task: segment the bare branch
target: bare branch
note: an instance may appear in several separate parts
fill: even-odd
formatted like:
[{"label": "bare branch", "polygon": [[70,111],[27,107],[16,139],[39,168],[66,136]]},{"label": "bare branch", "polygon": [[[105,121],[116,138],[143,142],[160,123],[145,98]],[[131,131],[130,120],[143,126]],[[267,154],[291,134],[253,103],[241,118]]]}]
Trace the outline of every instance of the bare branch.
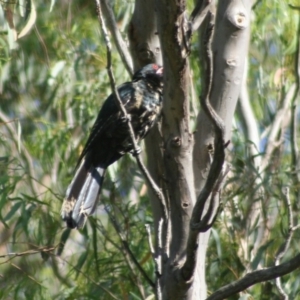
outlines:
[{"label": "bare branch", "polygon": [[[131,250],[125,237],[121,230],[121,228],[118,222],[107,207],[105,207],[105,210],[108,215],[111,222],[115,230],[115,231],[118,235],[122,244],[122,246],[121,250],[126,261],[128,266],[133,274],[135,274],[135,272],[132,263],[135,265],[141,274],[151,287],[154,288],[155,286],[154,282],[150,279],[148,275],[137,260],[135,256]],[[138,279],[136,283],[139,289],[141,295],[144,297],[144,290],[143,286],[136,276],[134,276]],[[111,198],[111,202],[115,202],[112,200]]]},{"label": "bare branch", "polygon": [[149,224],[146,224],[145,227],[148,237],[148,242],[150,251],[154,260],[155,260],[155,252],[154,247],[152,241],[151,232],[151,228]]},{"label": "bare branch", "polygon": [[292,259],[285,263],[281,264],[277,266],[266,268],[261,270],[257,270],[253,272],[247,274],[242,278],[227,285],[219,289],[205,300],[220,300],[225,299],[232,295],[245,290],[254,284],[259,283],[277,278],[285,275],[295,270],[300,267],[300,253]]},{"label": "bare branch", "polygon": [[133,75],[133,71],[132,60],[126,43],[123,39],[121,35],[116,22],[115,17],[110,4],[109,4],[107,0],[101,0],[102,10],[103,8],[103,13],[106,19],[108,26],[109,29],[112,34],[114,41],[120,55],[122,61],[130,75],[131,76]]},{"label": "bare branch", "polygon": [[162,234],[163,220],[161,219],[159,223],[158,230],[158,239],[157,252],[156,254],[152,243],[151,234],[151,230],[149,224],[145,225],[148,236],[148,240],[151,253],[155,264],[156,274],[156,281],[155,288],[156,298],[157,300],[161,300],[162,298],[162,294],[161,281],[160,279],[162,275],[162,258],[163,260],[162,253]]},{"label": "bare branch", "polygon": [[156,257],[158,264],[158,275],[161,276],[162,274],[162,267],[163,261],[162,263],[163,247],[163,220],[162,218],[159,222],[158,231],[158,248],[157,259]]},{"label": "bare branch", "polygon": [[28,250],[23,252],[13,253],[9,253],[2,255],[0,255],[0,258],[4,258],[9,257],[9,259],[5,261],[0,263],[0,265],[3,264],[7,263],[8,261],[13,259],[17,257],[25,256],[29,255],[43,253],[41,252],[48,253],[54,251],[57,247],[57,246],[49,248],[45,247],[43,247],[41,248]]},{"label": "bare branch", "polygon": [[253,159],[254,165],[258,169],[260,166],[261,158],[259,154],[259,145],[260,141],[259,130],[256,118],[251,104],[247,85],[248,71],[248,56],[245,61],[245,67],[242,82],[241,89],[239,97],[238,106],[237,105],[239,115],[241,119],[244,129],[246,138],[248,142],[249,154]]},{"label": "bare branch", "polygon": [[96,226],[104,237],[105,237],[105,239],[115,247],[118,251],[122,252],[122,250],[121,246],[120,246],[111,238],[110,237],[109,233],[108,233],[100,219],[99,221],[99,223],[97,219]]},{"label": "bare branch", "polygon": [[24,274],[31,280],[42,287],[43,286],[42,283],[38,282],[35,278],[30,275],[20,267],[15,264],[10,262],[9,264],[15,268],[20,271]]},{"label": "bare branch", "polygon": [[143,175],[146,180],[148,186],[150,186],[160,202],[162,207],[163,215],[165,222],[168,222],[169,216],[168,210],[165,198],[163,193],[161,190],[154,181],[147,169],[144,165],[139,154],[136,155],[136,160],[139,167],[142,172]]},{"label": "bare branch", "polygon": [[201,25],[203,22],[212,4],[212,0],[198,0],[195,7],[190,16],[189,21],[191,34],[197,30],[198,30]]}]

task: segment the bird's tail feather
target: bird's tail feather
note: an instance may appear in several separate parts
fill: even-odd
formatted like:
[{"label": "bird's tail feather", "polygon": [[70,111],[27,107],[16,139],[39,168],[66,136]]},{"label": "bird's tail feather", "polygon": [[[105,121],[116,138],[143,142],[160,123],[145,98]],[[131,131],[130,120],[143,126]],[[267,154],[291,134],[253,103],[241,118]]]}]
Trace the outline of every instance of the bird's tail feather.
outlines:
[{"label": "bird's tail feather", "polygon": [[77,170],[75,175],[72,181],[67,190],[65,198],[63,204],[61,213],[62,217],[70,228],[82,228],[86,222],[87,216],[91,215],[95,211],[97,204],[97,202],[103,181],[106,169],[99,167],[95,168],[91,166],[89,168],[84,160]]}]

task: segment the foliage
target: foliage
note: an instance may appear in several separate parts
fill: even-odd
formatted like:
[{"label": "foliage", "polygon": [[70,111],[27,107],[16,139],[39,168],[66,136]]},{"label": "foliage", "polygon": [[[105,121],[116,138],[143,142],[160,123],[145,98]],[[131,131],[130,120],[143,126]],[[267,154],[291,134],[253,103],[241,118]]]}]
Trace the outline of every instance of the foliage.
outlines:
[{"label": "foliage", "polygon": [[[15,43],[13,50],[5,34],[0,35],[0,96],[1,102],[0,121],[0,230],[1,234],[0,247],[0,299],[121,299],[151,299],[152,289],[125,253],[122,240],[126,242],[137,260],[153,281],[154,270],[145,227],[146,223],[153,224],[145,186],[139,171],[129,155],[110,168],[102,198],[102,204],[83,231],[67,231],[60,220],[60,208],[65,190],[72,177],[78,155],[102,102],[111,91],[106,71],[106,50],[99,34],[99,27],[93,6],[83,1],[59,1],[51,9],[41,1],[35,1],[37,16],[36,22],[30,33]],[[240,115],[237,113],[230,157],[233,170],[223,192],[224,207],[213,231],[207,262],[208,283],[210,292],[241,277],[245,271],[274,264],[276,253],[287,236],[288,218],[282,188],[289,185],[294,214],[294,223],[298,223],[299,208],[297,191],[299,187],[291,178],[292,167],[289,123],[283,124],[278,136],[279,145],[272,154],[264,173],[258,171],[248,153],[248,143]],[[283,101],[295,80],[294,68],[296,45],[295,33],[299,19],[297,12],[289,8],[284,1],[258,1],[253,12],[252,35],[249,56],[249,91],[260,134],[259,157],[264,158],[270,130]],[[262,201],[265,229],[265,235],[253,257],[251,254],[260,228],[258,219],[249,225],[246,221],[249,213],[249,202]],[[115,1],[115,13],[124,35],[133,6],[131,2]],[[293,300],[299,297],[299,271],[282,278],[282,285]],[[273,299],[280,299],[272,282],[249,289],[248,294],[257,300],[267,288]],[[114,50],[114,73],[118,84],[128,79],[118,55]],[[197,44],[195,39],[190,62],[194,70],[194,84],[199,94]],[[299,233],[297,230],[284,260],[291,258],[299,248]],[[24,26],[15,6],[15,18],[16,28]],[[265,191],[261,198],[256,195],[262,186]],[[2,21],[3,30],[7,30],[7,25]]]}]

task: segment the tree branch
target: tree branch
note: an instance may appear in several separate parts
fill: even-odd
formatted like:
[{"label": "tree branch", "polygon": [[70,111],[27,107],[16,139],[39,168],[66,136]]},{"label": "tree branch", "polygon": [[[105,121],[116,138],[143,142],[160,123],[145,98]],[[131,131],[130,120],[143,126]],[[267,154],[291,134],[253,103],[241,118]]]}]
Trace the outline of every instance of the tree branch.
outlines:
[{"label": "tree branch", "polygon": [[[118,235],[123,247],[121,249],[128,266],[133,274],[135,274],[134,269],[132,263],[133,263],[144,278],[153,289],[155,286],[154,282],[153,282],[145,271],[135,257],[135,256],[131,250],[125,237],[121,230],[121,228],[115,217],[112,214],[106,206],[105,205],[105,210],[108,215],[111,222],[117,234]],[[144,297],[144,289],[140,281],[138,279],[137,285],[139,289],[142,296]],[[111,198],[111,203],[115,202]]]},{"label": "tree branch", "polygon": [[216,197],[212,197],[206,217],[203,218],[207,224],[201,223],[201,218],[203,214],[205,204],[216,186],[216,183],[220,177],[225,158],[225,149],[226,145],[224,145],[225,127],[223,122],[212,107],[210,103],[213,73],[213,59],[211,49],[211,45],[213,33],[213,16],[209,12],[210,24],[207,30],[207,39],[205,43],[206,54],[205,57],[208,72],[207,77],[207,83],[206,85],[207,89],[205,97],[200,97],[201,101],[201,106],[214,126],[215,130],[214,151],[213,159],[206,183],[199,196],[193,211],[190,223],[190,231],[187,246],[187,257],[181,272],[183,278],[188,281],[192,278],[196,265],[199,232],[207,230],[213,225],[209,223],[214,212],[216,211],[214,210]]},{"label": "tree branch", "polygon": [[131,77],[133,74],[133,70],[132,61],[127,45],[123,39],[117,26],[116,20],[110,4],[109,4],[107,0],[101,0],[101,4],[103,11],[103,13],[106,19],[108,26],[109,29],[112,34],[115,44],[120,55],[122,61],[130,75]]},{"label": "tree branch", "polygon": [[227,285],[219,289],[205,300],[220,300],[228,298],[228,297],[244,290],[255,284],[277,278],[285,275],[295,270],[300,267],[300,253],[292,259],[285,263],[281,264],[277,266],[266,268],[261,270],[257,270],[253,272],[247,274],[242,278]]},{"label": "tree branch", "polygon": [[156,298],[157,300],[161,300],[162,298],[162,292],[161,281],[160,279],[162,275],[162,229],[163,221],[162,219],[159,223],[158,230],[157,235],[158,233],[158,240],[157,251],[156,253],[152,243],[151,234],[151,229],[149,224],[145,225],[148,237],[148,242],[155,266],[156,278],[155,290]]},{"label": "tree branch", "polygon": [[277,278],[276,279],[276,285],[279,292],[284,298],[284,299],[288,299],[288,297],[281,286],[280,277],[293,271],[300,267],[300,254],[299,254],[289,261],[280,265],[280,261],[283,257],[289,248],[292,237],[294,231],[300,227],[294,226],[292,209],[289,194],[289,189],[285,188],[283,192],[288,212],[288,235],[285,241],[278,252],[276,256],[275,262],[275,266],[252,272],[247,274],[242,278],[234,282],[223,287],[215,292],[205,300],[219,300],[224,299],[232,295],[242,291],[255,284]]},{"label": "tree branch", "polygon": [[282,142],[281,140],[278,140],[278,135],[281,130],[282,132],[282,122],[287,123],[286,117],[287,119],[288,114],[287,114],[290,109],[290,107],[295,90],[295,84],[292,84],[287,93],[284,99],[280,108],[278,109],[273,122],[272,123],[270,130],[266,149],[264,157],[261,162],[261,172],[264,172],[267,167],[268,167],[272,160],[271,157],[274,152]]},{"label": "tree branch", "polygon": [[[297,36],[296,44],[295,63],[295,68],[294,73],[296,80],[296,87],[295,91],[294,96],[291,103],[291,123],[290,127],[291,133],[291,138],[290,142],[291,146],[291,168],[294,172],[292,177],[296,186],[300,180],[300,170],[299,150],[297,145],[298,137],[297,139],[298,123],[297,119],[298,107],[298,101],[300,97],[300,17],[298,20],[298,27],[296,36]],[[298,190],[297,194],[298,202],[300,199],[300,191]],[[291,7],[294,8],[296,7]]]},{"label": "tree branch", "polygon": [[195,7],[190,16],[189,21],[190,31],[190,35],[194,32],[199,29],[199,28],[203,22],[212,4],[212,0],[198,0]]},{"label": "tree branch", "polygon": [[5,261],[0,263],[0,265],[6,263],[10,260],[14,259],[16,257],[24,256],[41,253],[48,253],[53,251],[58,247],[56,246],[54,247],[49,248],[47,247],[42,247],[37,249],[33,249],[22,252],[14,253],[16,252],[11,253],[3,254],[5,255],[0,255],[0,258],[4,258],[9,257],[9,259]]},{"label": "tree branch", "polygon": [[[289,188],[285,187],[283,191],[283,194],[285,202],[287,208],[288,228],[288,232],[286,240],[280,248],[276,256],[275,262],[275,266],[279,265],[281,260],[286,253],[290,246],[290,244],[292,239],[293,233],[295,229],[293,221],[293,216],[292,207],[289,194]],[[275,282],[278,290],[285,300],[289,300],[287,295],[284,291],[281,285],[281,281],[280,277],[278,277]]]}]

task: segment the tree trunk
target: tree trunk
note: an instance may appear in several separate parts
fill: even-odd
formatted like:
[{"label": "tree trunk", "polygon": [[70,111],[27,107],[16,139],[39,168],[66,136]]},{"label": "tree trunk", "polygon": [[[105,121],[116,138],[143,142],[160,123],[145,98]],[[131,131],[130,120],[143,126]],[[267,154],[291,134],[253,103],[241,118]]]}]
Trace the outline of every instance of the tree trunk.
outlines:
[{"label": "tree trunk", "polygon": [[[216,19],[215,34],[212,47],[213,55],[214,75],[213,73],[212,91],[210,100],[216,112],[223,120],[225,124],[225,133],[226,141],[230,140],[233,116],[240,91],[242,81],[245,62],[245,57],[247,57],[250,32],[250,23],[251,1],[229,0],[224,0],[219,2]],[[195,135],[195,145],[193,155],[195,183],[195,189],[198,196],[204,185],[207,177],[210,166],[210,159],[209,148],[214,142],[214,130],[212,125],[203,111],[198,114],[197,123],[197,129]],[[199,299],[206,299],[206,289],[203,285],[205,282],[205,264],[206,254],[210,230],[204,233],[201,233],[199,238],[200,250],[198,254],[198,272],[201,286],[199,288],[201,292]]]},{"label": "tree trunk", "polygon": [[[188,77],[189,73],[187,36],[188,24],[186,17],[186,2],[161,0],[156,2],[156,9],[153,1],[137,1],[129,29],[130,46],[135,70],[148,62],[161,63],[161,50],[163,60],[165,81],[164,92],[163,120],[161,131],[163,138],[163,145],[161,145],[160,131],[156,128],[146,140],[149,168],[154,179],[162,187],[169,201],[170,219],[170,239],[164,239],[163,267],[157,283],[161,286],[157,291],[157,298],[177,300],[206,299],[205,270],[205,261],[209,232],[201,233],[199,237],[199,244],[198,259],[193,278],[189,282],[184,279],[181,272],[181,268],[185,261],[187,243],[190,227],[190,218],[196,199],[204,185],[211,163],[208,148],[214,144],[214,128],[203,111],[199,112],[195,140],[195,146],[189,126],[189,112]],[[245,58],[247,53],[250,28],[250,12],[251,4],[236,0],[224,0],[219,3],[217,12],[214,41],[212,46],[214,65],[214,71],[212,82],[211,103],[226,125],[226,140],[230,140],[232,120],[242,81]],[[159,221],[163,218],[160,204],[154,195],[150,195],[153,209],[155,223],[156,245],[159,245]],[[165,225],[163,233],[168,234]],[[156,252],[160,251],[156,246]],[[158,39],[158,34],[160,39],[160,45]]]}]

